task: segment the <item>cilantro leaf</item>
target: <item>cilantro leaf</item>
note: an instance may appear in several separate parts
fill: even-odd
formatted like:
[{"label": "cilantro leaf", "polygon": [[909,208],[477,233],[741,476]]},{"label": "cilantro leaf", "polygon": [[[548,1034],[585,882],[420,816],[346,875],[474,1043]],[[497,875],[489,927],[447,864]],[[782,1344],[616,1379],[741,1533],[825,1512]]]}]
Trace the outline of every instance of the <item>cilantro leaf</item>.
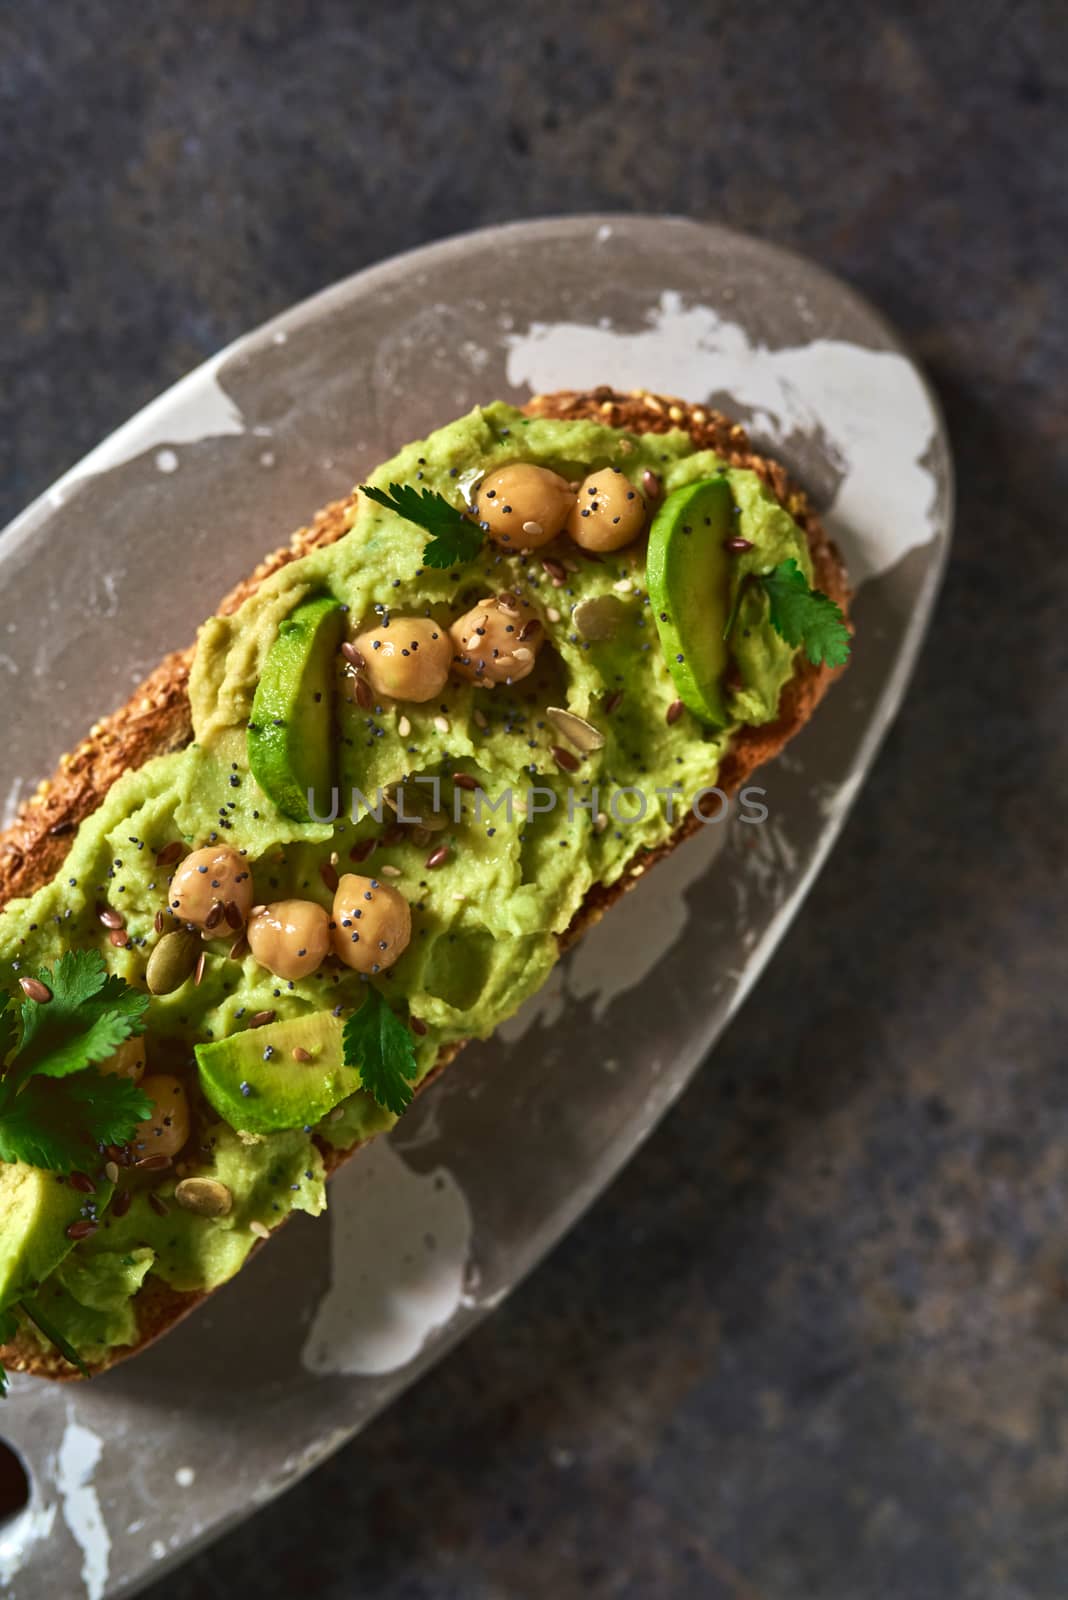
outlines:
[{"label": "cilantro leaf", "polygon": [[465,521],[462,526],[458,526],[449,533],[437,536],[424,546],[423,559],[424,566],[442,570],[469,563],[476,558],[482,548],[483,538],[481,531],[472,524]]},{"label": "cilantro leaf", "polygon": [[6,993],[0,993],[0,1070],[2,1070],[3,1063],[15,1045],[18,1036],[17,1015],[10,1002],[10,996]]},{"label": "cilantro leaf", "polygon": [[65,1099],[77,1110],[79,1125],[95,1145],[122,1145],[128,1141],[135,1127],[154,1113],[154,1102],[132,1079],[120,1074],[104,1074],[89,1068],[64,1081],[63,1090]]},{"label": "cilantro leaf", "polygon": [[[66,1037],[59,1036],[47,1053],[40,1052],[30,1068],[34,1076],[62,1078],[84,1070],[87,1066],[107,1060],[131,1034],[129,1019],[120,1012],[109,1011],[87,1020],[88,1024],[82,1031],[69,1033]],[[21,1073],[27,1065],[20,1058],[18,1064]]]},{"label": "cilantro leaf", "polygon": [[791,558],[781,563],[769,573],[760,576],[758,580],[768,597],[770,623],[785,641],[794,646],[804,645],[808,660],[814,665],[825,663],[832,667],[843,666],[850,652],[850,634],[839,606],[821,591],[811,589],[796,560]]},{"label": "cilantro leaf", "polygon": [[[148,994],[132,988],[118,974],[109,974],[98,994],[94,1004],[111,1011],[117,1011],[139,1025],[151,999]],[[132,1033],[143,1031],[141,1026],[134,1026]]]},{"label": "cilantro leaf", "polygon": [[120,977],[109,976],[101,954],[91,951],[65,951],[51,972],[42,969],[40,975],[53,997],[46,1005],[26,999],[21,1006],[22,1038],[11,1075],[11,1087],[17,1090],[33,1076],[42,1075],[61,1078],[107,1059],[126,1039],[142,1030],[142,1019],[150,997],[128,987]]},{"label": "cilantro leaf", "polygon": [[32,1080],[0,1117],[0,1161],[11,1163],[22,1161],[29,1165],[65,1174],[85,1166],[89,1153],[84,1138],[64,1112],[63,1091],[43,1080]]},{"label": "cilantro leaf", "polygon": [[393,483],[387,492],[364,484],[360,489],[369,499],[420,527],[432,536],[423,551],[423,565],[442,570],[470,562],[477,556],[484,542],[483,532],[478,526],[436,491]]},{"label": "cilantro leaf", "polygon": [[21,1006],[22,1036],[20,1055],[24,1061],[34,1058],[36,1037],[53,1036],[75,1017],[80,1006],[99,993],[107,978],[107,970],[100,952],[92,950],[77,951],[69,950],[61,955],[52,973],[43,969],[39,975],[50,991],[53,999],[46,1005],[25,998]]},{"label": "cilantro leaf", "polygon": [[117,1075],[105,1075],[90,1069],[59,1081],[46,1077],[33,1077],[0,1116],[0,1161],[20,1162],[63,1174],[83,1168],[94,1146],[127,1143],[137,1124],[152,1114],[152,1102],[130,1079]]},{"label": "cilantro leaf", "polygon": [[410,1032],[390,1008],[380,991],[369,985],[363,1005],[349,1019],[343,1030],[344,1064],[358,1070],[364,1087],[380,1105],[397,1115],[401,1114],[411,1101],[413,1093],[412,1081],[417,1070],[414,1041]]},{"label": "cilantro leaf", "polygon": [[[85,1164],[87,1149],[104,1144],[125,1144],[138,1123],[151,1114],[151,1102],[129,1079],[92,1070],[107,1059],[130,1037],[142,1031],[149,997],[127,986],[121,978],[109,975],[99,951],[66,951],[51,970],[43,969],[39,975],[52,997],[44,1004],[27,998],[21,1005],[21,1042],[6,1072],[0,1078],[0,1161],[19,1161],[64,1174]],[[0,1046],[12,1037],[7,997],[0,1005]]]}]

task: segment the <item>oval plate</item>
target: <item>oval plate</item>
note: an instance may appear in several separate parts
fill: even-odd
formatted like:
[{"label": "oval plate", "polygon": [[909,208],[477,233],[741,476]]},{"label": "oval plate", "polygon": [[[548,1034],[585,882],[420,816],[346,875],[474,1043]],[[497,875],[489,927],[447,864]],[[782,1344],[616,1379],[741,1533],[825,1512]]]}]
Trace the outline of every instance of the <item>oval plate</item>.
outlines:
[{"label": "oval plate", "polygon": [[0,1529],[0,1580],[17,1600],[126,1594],[282,1490],[350,1437],[502,1299],[604,1188],[679,1093],[756,979],[829,851],[901,697],[929,618],[949,542],[952,492],[949,451],[933,397],[886,324],[850,290],[803,260],[722,228],[663,218],[596,216],[518,224],[466,235],[389,261],[324,292],[226,350],[149,406],[33,505],[0,540],[4,633],[0,661],[19,685],[3,712],[11,802],[169,649],[186,643],[217,597],[313,512],[403,445],[481,401],[562,387],[638,386],[722,405],[788,464],[823,509],[858,585],[856,655],[846,678],[783,758],[763,775],[769,821],[708,828],[649,877],[558,967],[545,991],[489,1044],[473,1047],[413,1108],[391,1140],[378,1142],[334,1182],[328,1222],[299,1218],[227,1289],[155,1349],[86,1388],[16,1381],[0,1425],[31,1468],[31,1508]]}]

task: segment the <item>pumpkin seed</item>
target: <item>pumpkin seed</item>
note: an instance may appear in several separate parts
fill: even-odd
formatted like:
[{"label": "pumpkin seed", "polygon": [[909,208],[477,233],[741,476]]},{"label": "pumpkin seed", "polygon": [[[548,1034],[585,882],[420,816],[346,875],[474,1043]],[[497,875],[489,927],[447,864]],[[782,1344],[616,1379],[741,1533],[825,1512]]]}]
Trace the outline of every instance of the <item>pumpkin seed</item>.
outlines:
[{"label": "pumpkin seed", "polygon": [[205,1177],[184,1178],[175,1188],[174,1197],[180,1207],[196,1214],[209,1217],[223,1217],[232,1210],[233,1198],[231,1190],[224,1184],[214,1179]]},{"label": "pumpkin seed", "polygon": [[151,953],[146,970],[146,983],[151,994],[161,996],[174,992],[190,977],[197,963],[201,942],[197,934],[186,929],[177,929],[163,935]]},{"label": "pumpkin seed", "polygon": [[605,735],[596,727],[565,708],[546,707],[546,715],[549,720],[570,744],[582,753],[590,753],[601,749],[605,743]]},{"label": "pumpkin seed", "polygon": [[606,594],[580,602],[574,609],[573,618],[576,629],[586,640],[603,641],[613,639],[627,617],[627,606],[615,594]]},{"label": "pumpkin seed", "polygon": [[402,820],[408,824],[420,827],[430,833],[444,830],[451,823],[447,812],[431,810],[431,796],[434,792],[432,785],[421,785],[415,786],[394,785],[384,791],[383,797],[387,805],[398,815],[403,814]]}]

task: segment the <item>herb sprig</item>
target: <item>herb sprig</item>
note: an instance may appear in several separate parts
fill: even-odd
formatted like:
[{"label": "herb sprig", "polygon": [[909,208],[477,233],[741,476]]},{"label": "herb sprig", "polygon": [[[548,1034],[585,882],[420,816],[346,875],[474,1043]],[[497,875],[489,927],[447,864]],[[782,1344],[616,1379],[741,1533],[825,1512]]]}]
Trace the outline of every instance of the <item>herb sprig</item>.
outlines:
[{"label": "herb sprig", "polygon": [[376,1102],[398,1116],[405,1110],[413,1096],[413,1081],[417,1068],[414,1041],[409,1030],[394,1013],[379,990],[369,986],[361,1007],[348,1020],[343,1031],[344,1064],[359,1071],[364,1087]]},{"label": "herb sprig", "polygon": [[[150,999],[108,973],[102,957],[97,951],[67,951],[60,957],[52,971],[43,968],[37,976],[49,994],[47,1001],[25,998],[17,1008],[7,994],[0,995],[0,1161],[24,1163],[65,1175],[85,1165],[93,1146],[127,1143],[137,1124],[152,1113],[152,1102],[129,1078],[97,1070],[127,1039],[143,1031],[143,1017]],[[21,1301],[18,1308],[85,1377],[89,1374],[79,1354],[49,1322],[33,1302]],[[13,1306],[0,1309],[0,1346],[10,1341],[18,1332]],[[7,1375],[0,1364],[0,1399],[8,1393]]]},{"label": "herb sprig", "polygon": [[734,604],[724,630],[724,639],[729,638],[737,618],[742,598],[748,587],[759,587],[767,597],[771,626],[791,647],[803,646],[809,661],[814,665],[842,666],[849,657],[851,637],[840,607],[822,591],[811,588],[796,560],[790,557],[765,574],[750,574],[739,585]]},{"label": "herb sprig", "polygon": [[151,1115],[152,1101],[128,1078],[94,1070],[131,1037],[141,1032],[149,997],[130,988],[122,979],[108,974],[102,956],[96,951],[65,951],[51,972],[42,969],[38,977],[52,995],[47,1004],[27,998],[15,1012],[7,995],[0,997],[0,1162],[20,1161],[65,1175],[85,1164],[88,1146],[126,1143],[138,1123]]},{"label": "herb sprig", "polygon": [[420,490],[411,485],[392,483],[388,492],[363,484],[360,491],[373,501],[419,527],[431,536],[423,551],[423,565],[444,570],[470,562],[479,554],[484,542],[483,531],[464,513],[435,491],[425,488]]}]

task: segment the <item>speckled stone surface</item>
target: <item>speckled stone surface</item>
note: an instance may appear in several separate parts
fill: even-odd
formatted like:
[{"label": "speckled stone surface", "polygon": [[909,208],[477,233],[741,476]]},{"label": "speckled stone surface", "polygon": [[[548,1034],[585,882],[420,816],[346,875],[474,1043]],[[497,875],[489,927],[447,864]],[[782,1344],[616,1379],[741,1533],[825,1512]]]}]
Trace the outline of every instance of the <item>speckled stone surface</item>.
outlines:
[{"label": "speckled stone surface", "polygon": [[865,290],[912,340],[946,406],[959,472],[958,542],[934,630],[905,707],[834,857],[755,993],[684,1100],[577,1231],[483,1328],[374,1427],[280,1503],[152,1590],[152,1600],[228,1595],[349,1597],[706,1596],[711,1600],[1062,1600],[1068,1572],[1068,1144],[1064,887],[1068,442],[1065,392],[1068,26],[1062,7],[978,1],[967,7],[640,4],[365,8],[306,0],[100,6],[29,0],[0,18],[0,317],[9,372],[0,395],[0,521],[151,396],[236,334],[336,277],[426,239],[511,216],[618,207],[715,217],[806,251]]}]

